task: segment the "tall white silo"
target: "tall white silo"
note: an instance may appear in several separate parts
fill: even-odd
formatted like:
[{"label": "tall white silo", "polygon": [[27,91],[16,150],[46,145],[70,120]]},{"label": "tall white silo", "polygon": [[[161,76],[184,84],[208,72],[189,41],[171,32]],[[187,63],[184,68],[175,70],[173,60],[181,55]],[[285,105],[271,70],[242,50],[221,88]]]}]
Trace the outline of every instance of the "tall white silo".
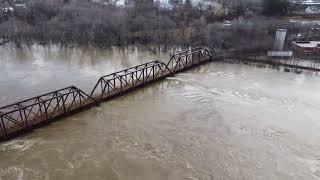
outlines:
[{"label": "tall white silo", "polygon": [[283,49],[284,43],[286,36],[287,30],[285,29],[278,29],[276,33],[274,44],[273,49],[275,51],[282,51]]}]

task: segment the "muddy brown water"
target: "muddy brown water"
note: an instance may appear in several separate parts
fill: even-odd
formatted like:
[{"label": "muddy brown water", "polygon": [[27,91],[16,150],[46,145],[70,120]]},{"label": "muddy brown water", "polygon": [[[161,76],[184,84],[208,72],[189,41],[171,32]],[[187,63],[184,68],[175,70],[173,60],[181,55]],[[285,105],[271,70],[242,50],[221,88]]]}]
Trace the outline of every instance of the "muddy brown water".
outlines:
[{"label": "muddy brown water", "polygon": [[[64,119],[19,138],[0,144],[0,179],[87,179],[134,180],[204,180],[227,179],[320,179],[320,94],[320,76],[313,73],[296,74],[280,72],[273,69],[234,64],[209,63],[133,92],[127,95],[105,103],[100,106]],[[154,59],[167,59],[167,53],[154,54],[136,47],[122,51],[116,48],[94,52],[92,57],[79,49],[65,52],[59,48],[50,48],[50,57],[43,47],[33,46],[22,55],[13,49],[0,52],[11,56],[1,56],[0,91],[1,103],[44,92],[57,86],[63,87],[72,83],[84,89],[89,88],[96,82],[90,82],[100,75]]]}]

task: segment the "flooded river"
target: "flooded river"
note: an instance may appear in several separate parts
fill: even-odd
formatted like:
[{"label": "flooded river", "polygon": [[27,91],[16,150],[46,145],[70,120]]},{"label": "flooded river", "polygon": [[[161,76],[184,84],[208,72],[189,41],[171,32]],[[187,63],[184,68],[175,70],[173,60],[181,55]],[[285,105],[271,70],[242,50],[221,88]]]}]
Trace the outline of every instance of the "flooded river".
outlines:
[{"label": "flooded river", "polygon": [[90,91],[98,80],[100,76],[115,72],[130,67],[158,59],[167,59],[169,53],[176,49],[173,49],[167,53],[153,53],[160,51],[153,48],[140,47],[114,48],[101,50],[97,49],[85,49],[75,48],[69,49],[56,46],[43,46],[35,45],[21,49],[17,49],[9,45],[4,47],[0,47],[0,105],[4,105],[9,102],[13,102],[42,94],[51,91],[74,85],[88,92]]},{"label": "flooded river", "polygon": [[[62,120],[19,138],[0,144],[0,179],[66,179],[151,180],[180,180],[263,179],[300,180],[320,179],[320,82],[320,76],[310,73],[297,74],[280,72],[276,70],[236,64],[209,63],[201,66],[136,91],[127,95],[105,103],[100,106]],[[80,50],[64,52],[58,48],[48,56],[43,48],[35,47],[27,51],[30,55],[1,56],[0,87],[1,103],[46,91],[59,86],[63,87],[74,83],[84,89],[92,87],[91,77],[95,79],[102,74],[141,63],[153,58],[166,59],[166,53],[156,54],[134,48],[121,51],[115,49],[96,52],[91,56]],[[15,51],[0,51],[2,54]]]}]

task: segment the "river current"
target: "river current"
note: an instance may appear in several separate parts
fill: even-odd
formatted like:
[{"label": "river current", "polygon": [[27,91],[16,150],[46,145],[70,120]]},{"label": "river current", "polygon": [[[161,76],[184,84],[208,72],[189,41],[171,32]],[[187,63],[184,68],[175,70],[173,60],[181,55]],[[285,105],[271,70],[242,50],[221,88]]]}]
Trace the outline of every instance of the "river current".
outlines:
[{"label": "river current", "polygon": [[[102,104],[102,105],[61,120],[21,137],[0,144],[0,179],[67,179],[150,180],[164,180],[267,179],[308,179],[320,179],[320,94],[320,76],[310,72],[299,74],[281,72],[274,69],[235,64],[215,63],[211,62],[182,73]],[[156,59],[168,60],[168,53],[152,53],[148,50],[135,47],[124,49],[113,48],[108,50],[85,51],[80,49],[66,50],[56,47],[45,48],[40,46],[33,46],[26,50],[18,50],[6,47],[1,47],[0,100],[1,105],[73,84],[89,91],[101,75]]]}]

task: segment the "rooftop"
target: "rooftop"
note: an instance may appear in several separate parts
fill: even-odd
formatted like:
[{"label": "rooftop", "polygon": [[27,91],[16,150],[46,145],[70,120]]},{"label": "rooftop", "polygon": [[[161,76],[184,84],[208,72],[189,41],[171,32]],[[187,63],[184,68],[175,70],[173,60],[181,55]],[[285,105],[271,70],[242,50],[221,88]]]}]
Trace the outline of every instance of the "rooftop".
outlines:
[{"label": "rooftop", "polygon": [[290,1],[294,4],[309,5],[320,5],[320,1],[318,0],[292,0],[294,1]]},{"label": "rooftop", "polygon": [[294,41],[296,42],[291,42],[294,44],[300,47],[305,48],[315,48],[319,46],[320,45],[320,41]]}]

